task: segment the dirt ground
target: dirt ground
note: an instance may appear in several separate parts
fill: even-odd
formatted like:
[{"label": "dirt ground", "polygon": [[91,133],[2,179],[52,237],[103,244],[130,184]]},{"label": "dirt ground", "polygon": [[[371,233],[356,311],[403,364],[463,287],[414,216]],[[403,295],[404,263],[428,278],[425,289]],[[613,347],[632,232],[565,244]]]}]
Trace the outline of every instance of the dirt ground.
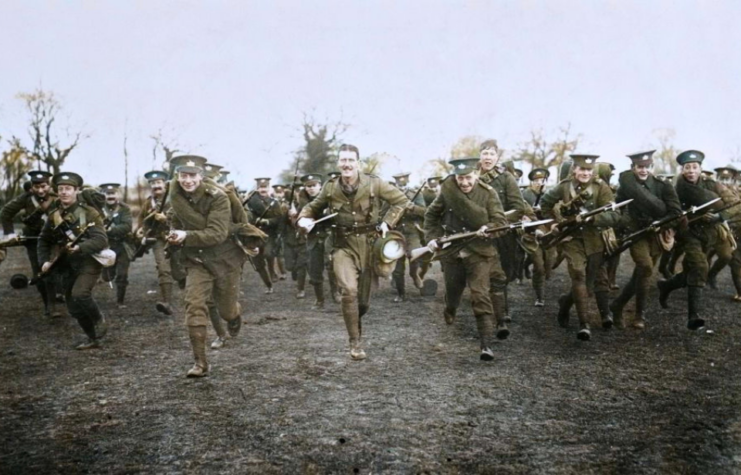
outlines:
[{"label": "dirt ground", "polygon": [[[575,322],[567,331],[555,325],[556,299],[569,280],[562,267],[547,284],[547,308],[535,309],[530,285],[512,285],[512,338],[495,346],[495,362],[479,361],[475,325],[467,300],[453,327],[443,323],[441,298],[427,299],[413,295],[408,303],[394,304],[391,286],[383,282],[363,323],[368,360],[353,363],[348,356],[345,328],[336,304],[323,311],[311,311],[312,299],[296,300],[291,280],[278,283],[274,295],[265,295],[254,271],[247,269],[243,281],[244,326],[240,335],[220,351],[210,350],[211,376],[197,381],[183,377],[193,361],[182,316],[165,317],[154,311],[156,276],[151,255],[133,265],[127,310],[115,308],[115,292],[100,284],[95,293],[111,324],[104,349],[81,352],[72,348],[83,336],[74,319],[45,320],[35,289],[13,290],[8,285],[11,274],[29,271],[24,250],[15,248],[0,269],[0,473],[626,473],[741,473],[741,307],[730,302],[731,284],[726,270],[717,291],[708,291],[705,315],[711,331],[693,333],[685,329],[686,296],[676,291],[669,310],[661,310],[654,297],[646,331],[596,329],[590,342],[577,342]],[[619,284],[628,280],[627,254],[620,269]],[[441,278],[437,264],[432,277]]]}]

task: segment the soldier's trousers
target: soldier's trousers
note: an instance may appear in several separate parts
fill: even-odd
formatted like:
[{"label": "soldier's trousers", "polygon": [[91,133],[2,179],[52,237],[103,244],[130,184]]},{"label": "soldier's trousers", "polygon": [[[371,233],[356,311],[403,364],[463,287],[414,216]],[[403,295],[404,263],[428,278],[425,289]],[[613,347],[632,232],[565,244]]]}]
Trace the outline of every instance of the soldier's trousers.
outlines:
[{"label": "soldier's trousers", "polygon": [[[38,291],[47,310],[55,305],[55,292],[54,277],[50,276],[51,277],[39,281],[36,285]],[[33,276],[37,276],[40,272],[42,264],[38,262],[37,241],[35,240],[25,246],[28,257],[31,265]]]},{"label": "soldier's trousers", "polygon": [[210,298],[212,297],[221,318],[228,321],[241,317],[241,310],[238,300],[240,292],[241,264],[237,262],[224,264],[220,261],[218,266],[213,262],[209,265],[190,263],[187,268],[188,273],[185,290],[185,322],[187,326],[207,326],[210,321],[208,303]]},{"label": "soldier's trousers", "polygon": [[77,320],[80,326],[89,338],[94,339],[98,336],[95,333],[95,326],[102,318],[99,308],[91,293],[101,274],[102,266],[91,258],[87,258],[77,269],[66,264],[61,270],[61,274],[67,308],[70,315]]},{"label": "soldier's trousers", "polygon": [[[349,249],[335,248],[332,257],[333,265],[338,287],[341,294],[342,311],[349,337],[351,342],[359,340],[361,335],[361,317],[368,311],[371,293],[372,273],[369,267],[363,269],[354,254]],[[367,261],[371,261],[369,255]]]},{"label": "soldier's trousers", "polygon": [[741,297],[741,245],[733,251],[732,259],[730,264],[733,283],[736,291],[736,295]]},{"label": "soldier's trousers", "polygon": [[130,264],[130,260],[124,248],[116,248],[112,250],[116,253],[116,261],[114,266],[103,268],[102,273],[102,277],[105,282],[115,281],[117,286],[128,286],[128,277]]},{"label": "soldier's trousers", "polygon": [[464,290],[468,286],[470,290],[472,309],[475,316],[486,315],[494,315],[492,301],[489,291],[489,281],[493,266],[498,265],[495,257],[485,257],[474,253],[463,258],[454,256],[446,257],[441,260],[445,284],[445,304],[447,308],[454,309],[459,308]]},{"label": "soldier's trousers", "polygon": [[636,314],[641,316],[646,309],[648,299],[648,295],[655,266],[662,255],[663,249],[660,245],[655,235],[649,235],[634,243],[629,250],[630,254],[635,266],[630,280],[622,289],[620,294],[615,301],[622,308],[635,294],[636,298]]},{"label": "soldier's trousers", "polygon": [[263,282],[268,288],[272,288],[272,280],[271,276],[268,271],[268,265],[267,249],[264,245],[259,248],[258,254],[252,258],[252,262],[254,263],[255,269]]},{"label": "soldier's trousers", "polygon": [[604,292],[609,292],[609,282],[607,268],[601,252],[589,255],[586,254],[586,249],[583,241],[577,237],[559,245],[566,260],[571,283],[571,295],[576,306],[578,316],[581,323],[586,323],[588,318],[587,311],[587,298],[591,292],[597,293]]},{"label": "soldier's trousers", "polygon": [[[416,231],[414,233],[405,233],[405,257],[397,260],[392,276],[399,295],[404,295],[405,291],[405,277],[407,260],[411,258],[411,250],[422,247],[419,235]],[[409,264],[409,275],[413,278],[419,275],[419,261],[412,262],[410,259]]]},{"label": "soldier's trousers", "polygon": [[303,242],[295,245],[290,245],[286,244],[284,248],[284,254],[286,270],[291,273],[293,281],[299,279],[299,274],[302,273],[305,275],[307,267],[307,257],[306,246]]},{"label": "soldier's trousers", "polygon": [[165,257],[165,252],[164,252],[166,241],[158,239],[155,243],[152,248],[155,260],[159,285],[169,284],[173,284],[171,261]]}]

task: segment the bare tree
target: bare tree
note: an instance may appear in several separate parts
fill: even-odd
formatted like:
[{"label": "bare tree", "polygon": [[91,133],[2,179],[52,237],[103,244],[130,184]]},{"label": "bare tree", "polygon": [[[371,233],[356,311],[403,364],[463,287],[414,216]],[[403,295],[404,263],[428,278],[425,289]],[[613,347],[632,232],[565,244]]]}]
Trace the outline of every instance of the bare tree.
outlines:
[{"label": "bare tree", "polygon": [[677,167],[675,159],[680,150],[672,144],[676,137],[676,133],[674,129],[668,128],[656,129],[652,131],[658,143],[654,157],[654,172],[658,174],[672,174],[676,173]]},{"label": "bare tree", "polygon": [[66,132],[72,143],[62,145],[56,134],[56,121],[63,108],[52,92],[39,88],[32,93],[17,93],[17,98],[23,101],[30,115],[29,134],[33,147],[26,147],[31,158],[36,161],[40,169],[43,163],[47,171],[57,174],[72,151],[79,145],[80,141],[88,137],[81,132],[70,133],[67,128]]},{"label": "bare tree", "polygon": [[560,165],[578,146],[582,138],[581,134],[573,135],[570,123],[565,126],[558,129],[558,133],[555,139],[550,140],[542,129],[532,130],[530,133],[530,139],[520,145],[520,148],[513,158],[514,161],[521,161],[530,164],[532,168],[548,168]]},{"label": "bare tree", "polygon": [[2,202],[5,203],[21,193],[23,179],[26,174],[31,171],[33,162],[30,160],[26,150],[21,144],[19,139],[15,137],[9,141],[10,149],[3,151],[0,160],[0,189],[3,193],[3,197]]},{"label": "bare tree", "polygon": [[479,148],[481,143],[486,139],[480,136],[472,135],[462,137],[455,143],[451,146],[450,157],[452,159],[471,158],[475,158],[479,156]]},{"label": "bare tree", "polygon": [[294,153],[294,157],[289,167],[283,171],[280,177],[283,182],[288,183],[292,180],[297,163],[299,163],[299,174],[311,173],[326,174],[336,169],[335,158],[337,150],[341,144],[341,136],[348,130],[349,125],[339,121],[332,123],[320,123],[313,117],[304,114],[301,130],[304,144]]}]

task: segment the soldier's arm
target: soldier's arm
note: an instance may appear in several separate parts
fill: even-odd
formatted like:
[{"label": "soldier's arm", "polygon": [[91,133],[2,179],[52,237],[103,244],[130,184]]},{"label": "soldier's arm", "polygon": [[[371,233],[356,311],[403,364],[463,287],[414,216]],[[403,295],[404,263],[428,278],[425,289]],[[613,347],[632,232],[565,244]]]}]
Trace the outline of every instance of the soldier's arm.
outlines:
[{"label": "soldier's arm", "polygon": [[665,184],[663,188],[662,199],[666,206],[666,216],[679,216],[682,212],[681,204],[680,202],[675,188],[669,184]]},{"label": "soldier's arm", "polygon": [[560,194],[560,186],[556,186],[546,191],[542,197],[540,203],[542,213],[545,219],[557,219],[557,216],[554,210],[555,205],[559,202],[561,198]]},{"label": "soldier's arm", "polygon": [[39,264],[42,265],[51,259],[51,250],[54,243],[53,230],[51,222],[49,219],[44,225],[37,241],[37,249]]},{"label": "soldier's arm", "polygon": [[405,215],[422,218],[425,216],[426,209],[424,199],[421,192],[416,197],[414,202],[410,202],[410,206],[405,213]]},{"label": "soldier's arm", "polygon": [[445,201],[441,192],[433,201],[427,209],[425,213],[423,226],[424,230],[424,236],[426,242],[436,239],[444,235],[444,230],[442,226],[442,220],[446,207]]},{"label": "soldier's arm", "polygon": [[404,208],[411,204],[411,202],[407,196],[397,188],[386,182],[381,180],[379,190],[379,195],[382,200],[389,204],[389,210],[383,215],[382,221],[391,227],[398,222],[400,214]]},{"label": "soldier's arm", "polygon": [[[526,211],[525,205],[520,188],[517,184],[515,179],[510,173],[504,173],[505,179],[505,185],[506,201],[508,204],[515,212],[507,217],[511,222],[516,222],[521,220],[522,216],[524,216]],[[500,204],[501,206],[501,199]]]},{"label": "soldier's arm", "polygon": [[130,209],[121,207],[119,211],[119,215],[120,223],[112,225],[109,229],[108,234],[110,238],[119,240],[124,238],[128,234],[132,231],[133,222]]},{"label": "soldier's arm", "polygon": [[3,232],[6,234],[10,234],[14,232],[13,218],[25,207],[25,202],[28,196],[28,193],[24,193],[7,203],[0,212],[0,221],[2,222]]},{"label": "soldier's arm", "polygon": [[490,194],[488,201],[487,199],[486,207],[488,215],[488,227],[500,227],[506,225],[508,221],[504,213],[504,210],[500,199],[497,192],[493,189],[488,190]]},{"label": "soldier's arm", "polygon": [[225,193],[218,191],[214,197],[208,215],[205,228],[201,230],[188,230],[183,245],[189,247],[205,247],[214,246],[222,243],[227,239],[231,220],[231,211],[228,199]]},{"label": "soldier's arm", "polygon": [[98,252],[108,247],[108,241],[102,218],[95,210],[89,210],[87,216],[88,223],[94,223],[94,225],[89,227],[84,238],[79,244],[80,254],[85,255],[90,255]]}]

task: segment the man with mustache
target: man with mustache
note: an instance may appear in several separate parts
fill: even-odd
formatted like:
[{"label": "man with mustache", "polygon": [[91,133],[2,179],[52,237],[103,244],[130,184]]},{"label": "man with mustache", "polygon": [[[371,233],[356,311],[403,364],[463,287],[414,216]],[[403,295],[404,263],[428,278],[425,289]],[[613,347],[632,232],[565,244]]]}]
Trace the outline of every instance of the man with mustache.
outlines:
[{"label": "man with mustache", "polygon": [[[102,217],[94,207],[78,200],[77,195],[83,184],[83,178],[74,172],[62,172],[52,177],[52,183],[58,196],[49,211],[49,216],[39,236],[38,249],[38,256],[42,271],[52,273],[47,279],[59,276],[64,286],[65,301],[70,315],[76,319],[89,339],[75,347],[79,350],[85,350],[100,347],[100,339],[107,333],[107,324],[93,296],[92,291],[101,274],[102,265],[92,256],[108,247],[108,243]],[[56,267],[51,272],[52,256],[59,256]],[[72,241],[83,236],[74,246]]]},{"label": "man with mustache", "polygon": [[[31,180],[30,189],[6,204],[0,212],[0,218],[6,240],[16,236],[13,221],[17,214],[25,211],[23,236],[30,237],[38,237],[45,223],[50,206],[56,196],[50,186],[51,173],[44,171],[32,171],[27,174]],[[38,282],[36,286],[44,304],[44,314],[55,318],[61,316],[61,312],[57,310],[54,283],[50,278]],[[26,250],[34,276],[39,274],[40,268],[37,250],[37,240],[30,240],[25,244]]]},{"label": "man with mustache", "polygon": [[[350,355],[353,360],[361,360],[367,357],[361,345],[361,318],[369,310],[371,281],[373,276],[372,247],[375,239],[379,233],[384,237],[400,216],[401,211],[411,203],[402,192],[379,177],[361,172],[358,147],[345,143],[339,148],[338,163],[341,173],[340,177],[327,182],[317,197],[305,206],[300,213],[296,225],[310,232],[315,220],[321,217],[325,209],[332,213],[338,213],[333,222],[333,265],[341,295],[341,305],[350,343]],[[381,206],[384,201],[390,205],[385,215],[381,217]]]},{"label": "man with mustache", "polygon": [[103,281],[110,282],[115,279],[117,295],[117,304],[119,308],[126,308],[124,301],[128,284],[128,276],[130,261],[134,251],[129,241],[132,230],[132,218],[130,209],[128,205],[120,201],[120,183],[108,183],[100,185],[99,190],[106,195],[106,202],[103,208],[104,216],[104,225],[106,230],[110,248],[116,253],[116,262],[114,266],[103,269]]},{"label": "man with mustache", "polygon": [[155,260],[159,286],[159,299],[156,304],[156,309],[166,315],[172,315],[173,311],[172,304],[173,286],[174,280],[172,274],[171,260],[165,257],[166,234],[170,232],[167,214],[170,208],[169,203],[161,203],[164,198],[169,174],[163,171],[155,170],[143,174],[150,187],[151,194],[144,202],[138,218],[138,226],[135,237],[140,240],[148,236],[155,240],[152,247]]}]

